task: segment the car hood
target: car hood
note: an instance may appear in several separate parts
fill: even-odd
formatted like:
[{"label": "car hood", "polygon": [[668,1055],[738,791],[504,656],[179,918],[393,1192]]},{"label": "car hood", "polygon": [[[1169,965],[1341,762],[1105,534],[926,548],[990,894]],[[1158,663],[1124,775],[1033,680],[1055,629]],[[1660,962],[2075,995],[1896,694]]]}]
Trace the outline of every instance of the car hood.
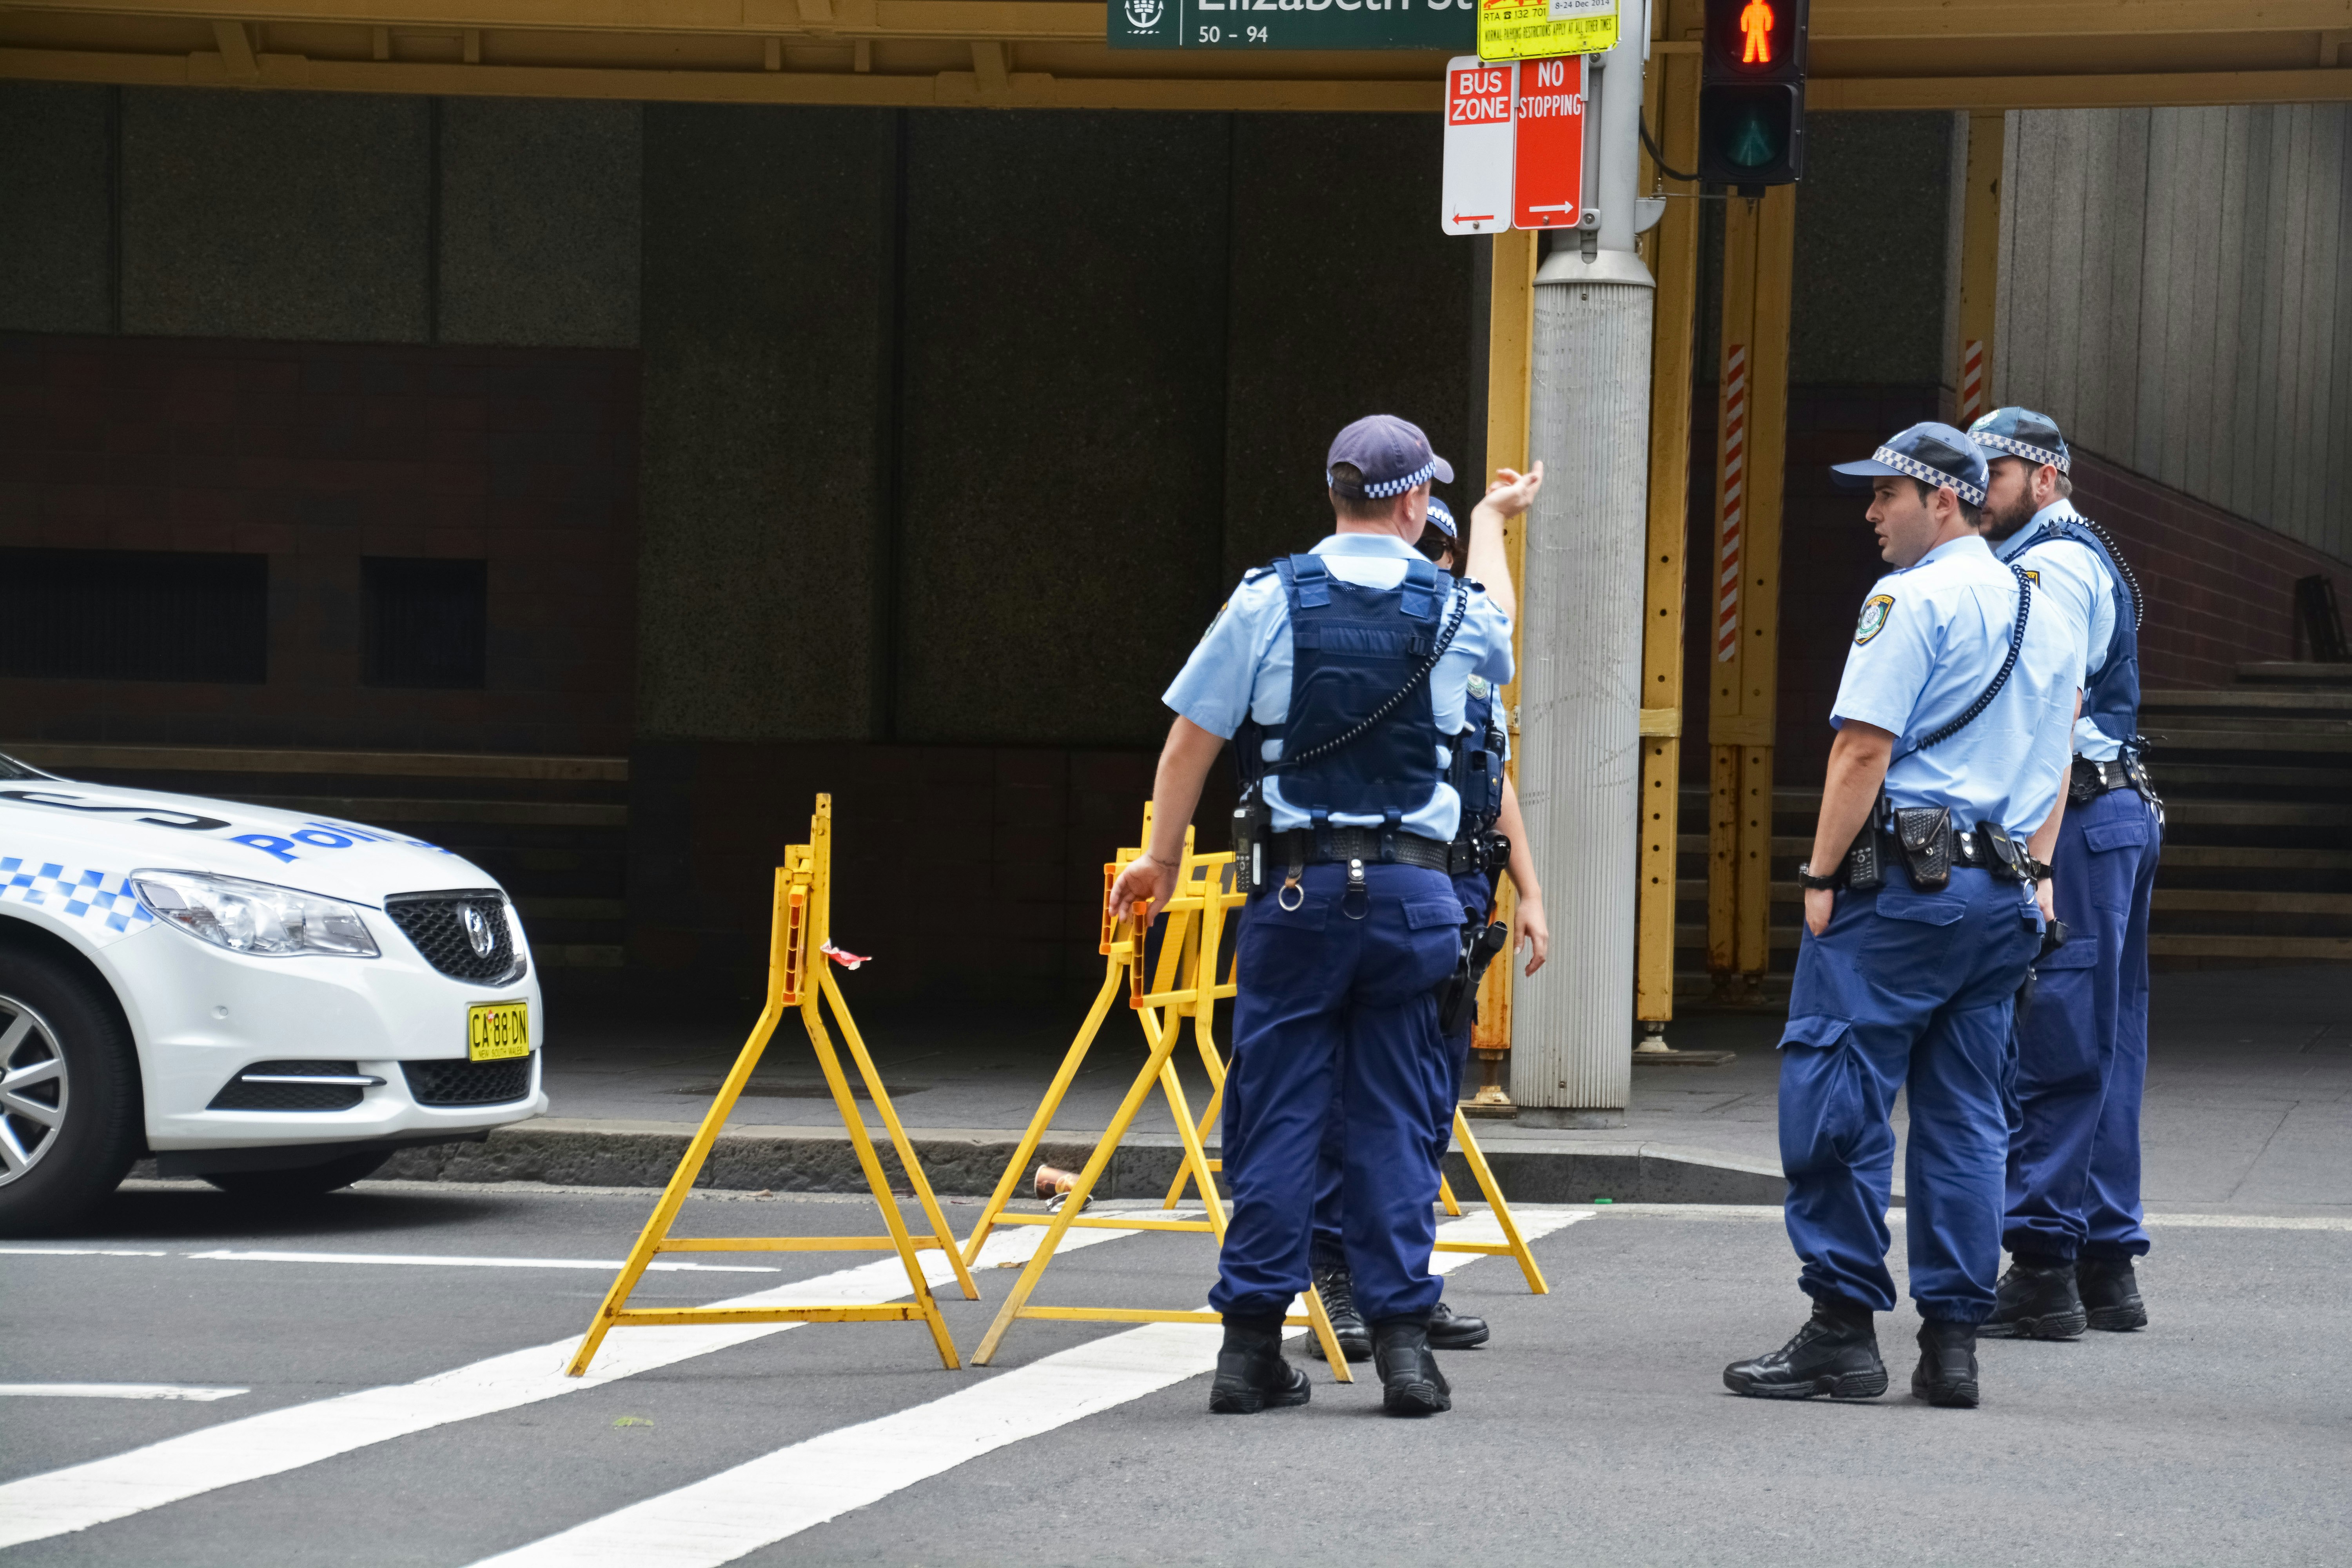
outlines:
[{"label": "car hood", "polygon": [[393,893],[499,886],[494,879],[461,857],[396,831],[254,805],[59,779],[0,778],[0,868],[14,858],[23,864],[8,870],[38,873],[42,865],[55,864],[73,875],[94,870],[112,877],[148,868],[215,872],[375,906]]}]

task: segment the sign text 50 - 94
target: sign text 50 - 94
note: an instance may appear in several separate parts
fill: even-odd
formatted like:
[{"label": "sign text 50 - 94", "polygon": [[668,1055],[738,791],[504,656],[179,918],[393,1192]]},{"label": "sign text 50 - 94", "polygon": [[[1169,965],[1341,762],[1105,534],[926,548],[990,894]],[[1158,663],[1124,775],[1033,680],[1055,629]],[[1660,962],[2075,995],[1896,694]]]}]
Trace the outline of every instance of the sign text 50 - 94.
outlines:
[{"label": "sign text 50 - 94", "polygon": [[1112,47],[1153,48],[1245,47],[1310,49],[1442,48],[1454,51],[1473,46],[1477,0],[1110,0],[1108,41]]}]

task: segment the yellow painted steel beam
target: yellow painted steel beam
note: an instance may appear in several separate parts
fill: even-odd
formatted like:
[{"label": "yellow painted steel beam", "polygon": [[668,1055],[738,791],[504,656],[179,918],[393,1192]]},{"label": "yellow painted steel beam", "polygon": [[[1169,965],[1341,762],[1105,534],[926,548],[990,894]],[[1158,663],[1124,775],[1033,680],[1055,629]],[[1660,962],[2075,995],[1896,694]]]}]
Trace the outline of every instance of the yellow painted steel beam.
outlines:
[{"label": "yellow painted steel beam", "polygon": [[974,107],[1037,109],[1281,111],[1437,112],[1444,90],[1439,81],[1111,78],[1076,79],[1013,71],[1002,94],[983,94],[976,73],[959,70],[920,75],[846,72],[675,70],[315,59],[302,56],[261,54],[254,79],[234,78],[215,50],[177,56],[0,47],[0,79],[145,86],[242,87],[441,96],[527,97],[860,107]]},{"label": "yellow painted steel beam", "polygon": [[[845,31],[858,26],[923,27],[938,37],[1069,37],[1076,26],[1097,39],[1105,35],[1106,5],[1071,0],[50,0],[37,8],[52,12],[209,21],[221,16],[249,21],[361,24],[402,26],[505,27],[648,33]],[[1926,0],[1814,0],[1809,30],[1815,42],[1939,42],[1996,38],[2139,38],[2220,34],[2319,32],[2352,28],[2352,0],[1967,0],[1966,5]],[[953,18],[959,12],[987,19],[978,34]],[[1052,28],[1052,32],[989,30],[1007,26]]]},{"label": "yellow painted steel beam", "polygon": [[1965,168],[1958,331],[1956,410],[1963,427],[1991,406],[2000,253],[2000,184],[2004,159],[2005,115],[2001,110],[1969,113]]},{"label": "yellow painted steel beam", "polygon": [[[1491,479],[1498,468],[1524,469],[1528,460],[1537,234],[1516,229],[1493,237],[1488,340],[1487,428],[1484,434],[1486,476]],[[1480,1058],[1488,1070],[1510,1047],[1512,995],[1517,969],[1512,954],[1505,953],[1490,965],[1480,984],[1473,1037],[1473,1051],[1489,1053]],[[1525,595],[1525,515],[1505,523],[1505,549],[1515,585]],[[1512,741],[1507,772],[1515,782],[1517,769],[1517,707],[1520,688],[1517,679],[1502,688],[1498,698]],[[1496,916],[1508,924],[1516,913],[1516,890],[1505,876],[1498,879]],[[1513,624],[1514,668],[1519,663],[1521,615]]]},{"label": "yellow painted steel beam", "polygon": [[[1685,569],[1700,203],[1669,198],[1664,216],[1649,235],[1649,262],[1657,283],[1654,338],[1641,726],[1643,739],[1636,929],[1636,1018],[1661,1023],[1673,1017],[1674,937],[1686,576]],[[1646,118],[1669,165],[1690,169],[1696,155],[1699,59],[1694,53],[1664,57],[1651,72]],[[1653,188],[1664,190],[1664,177],[1652,165]]]},{"label": "yellow painted steel beam", "polygon": [[2137,72],[2100,75],[1812,78],[1808,82],[1807,107],[1814,111],[1953,110],[1958,110],[2147,107],[2192,107],[2352,101],[2352,69],[2337,68],[2272,70]]},{"label": "yellow painted steel beam", "polygon": [[673,34],[797,35],[851,37],[924,37],[960,39],[1100,41],[1107,36],[1107,6],[1080,0],[50,0],[24,9],[57,14],[212,22],[224,16],[249,22],[381,26]]}]

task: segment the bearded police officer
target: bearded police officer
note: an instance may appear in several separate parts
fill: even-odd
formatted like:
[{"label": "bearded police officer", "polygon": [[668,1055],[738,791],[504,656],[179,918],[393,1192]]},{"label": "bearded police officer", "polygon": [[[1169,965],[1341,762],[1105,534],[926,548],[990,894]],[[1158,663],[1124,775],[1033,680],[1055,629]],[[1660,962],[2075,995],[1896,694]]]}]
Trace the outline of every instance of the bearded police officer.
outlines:
[{"label": "bearded police officer", "polygon": [[[1112,889],[1114,915],[1146,899],[1164,906],[1205,773],[1229,736],[1246,787],[1236,822],[1239,868],[1252,889],[1239,924],[1234,1045],[1224,1091],[1223,1152],[1234,1205],[1210,1303],[1225,1317],[1210,1409],[1236,1414],[1307,1402],[1308,1382],[1281,1353],[1282,1317],[1310,1281],[1310,1236],[1317,1157],[1335,1095],[1345,1107],[1344,1246],[1391,1414],[1417,1416],[1450,1408],[1450,1388],[1426,1342],[1441,1282],[1429,1273],[1443,1139],[1432,1123],[1454,1089],[1438,1026],[1437,989],[1458,966],[1463,913],[1446,873],[1461,803],[1445,774],[1473,675],[1497,685],[1512,677],[1508,602],[1445,575],[1412,547],[1424,530],[1430,482],[1453,477],[1417,426],[1376,415],[1344,428],[1329,448],[1326,477],[1337,530],[1307,553],[1286,557],[1245,578],[1163,699],[1178,712],[1155,778],[1153,842]],[[1540,473],[1510,483],[1489,502],[1517,512],[1531,501]],[[1500,545],[1473,538],[1474,572]]]},{"label": "bearded police officer", "polygon": [[1786,1220],[1813,1315],[1783,1347],[1725,1369],[1732,1391],[1759,1397],[1874,1397],[1887,1386],[1872,1319],[1896,1305],[1885,1258],[1894,1138],[1888,1116],[1897,1091],[1907,1089],[1906,1213],[1911,1293],[1923,1321],[1912,1394],[1941,1406],[1979,1403],[1975,1331],[1995,1305],[2008,1134],[2003,1100],[2014,996],[2026,978],[2044,928],[2028,836],[2055,837],[2080,655],[2063,617],[2038,612],[2029,581],[1996,560],[1975,527],[1987,478],[1983,454],[1957,428],[1928,422],[1892,437],[1870,459],[1834,466],[1840,486],[1874,491],[1867,515],[1892,567],[1865,600],[1830,721],[1836,728],[1811,858],[1800,869],[1806,920],[1782,1047],[1778,1126],[1788,1185]]},{"label": "bearded police officer", "polygon": [[2069,932],[2065,945],[2040,960],[2032,1004],[2019,1018],[2004,1241],[2013,1258],[1985,1335],[2066,1340],[2090,1328],[2126,1331],[2147,1321],[2132,1265],[2151,1245],[2141,1222],[2139,1114],[2146,1069],[2150,907],[2164,815],[2138,754],[2137,584],[2110,537],[2071,505],[2071,455],[2053,420],[2027,409],[2003,406],[1978,420],[1969,434],[1990,459],[1984,530],[1998,556],[2028,572],[2042,599],[2080,624],[2085,647],[2082,714],[2074,728],[2070,802],[2053,857],[2057,915]]},{"label": "bearded police officer", "polygon": [[[1507,945],[1529,947],[1528,975],[1543,966],[1549,938],[1542,898],[1512,784],[1505,771],[1509,742],[1496,683],[1473,674],[1467,684],[1462,731],[1449,742],[1448,780],[1461,802],[1449,873],[1474,945],[1457,983],[1465,988],[1459,999],[1447,994],[1455,1016],[1441,1019],[1450,1073],[1445,1101],[1434,1109],[1440,1159],[1450,1138],[1455,1100],[1475,1031],[1476,986],[1486,963],[1499,949],[1491,939],[1480,943],[1495,904],[1494,873],[1507,868],[1517,892]],[[1342,1352],[1351,1363],[1372,1355],[1372,1334],[1357,1309],[1343,1242],[1344,1107],[1335,1100],[1318,1159],[1311,1272]],[[1433,497],[1419,550],[1450,574],[1467,575],[1468,550],[1449,507]],[[1487,1342],[1491,1329],[1482,1318],[1455,1312],[1441,1299],[1431,1310],[1427,1339],[1432,1350],[1467,1350]],[[1490,530],[1498,544],[1503,513],[1483,505],[1473,515],[1473,530]],[[1309,1338],[1307,1353],[1320,1360],[1325,1353],[1318,1339]]]}]

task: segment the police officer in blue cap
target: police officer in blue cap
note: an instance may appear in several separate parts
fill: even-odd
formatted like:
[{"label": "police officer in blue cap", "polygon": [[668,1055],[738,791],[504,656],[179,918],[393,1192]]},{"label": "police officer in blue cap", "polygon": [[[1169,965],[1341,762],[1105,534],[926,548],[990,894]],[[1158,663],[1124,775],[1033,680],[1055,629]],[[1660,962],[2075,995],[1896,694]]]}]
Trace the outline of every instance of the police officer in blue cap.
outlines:
[{"label": "police officer in blue cap", "polygon": [[[1541,891],[1512,784],[1505,771],[1509,742],[1496,684],[1475,674],[1468,679],[1463,731],[1450,745],[1449,781],[1462,803],[1449,870],[1466,922],[1464,961],[1442,1004],[1452,1015],[1441,1018],[1450,1072],[1448,1098],[1433,1112],[1449,1143],[1454,1105],[1475,1030],[1477,984],[1486,964],[1505,945],[1528,947],[1528,975],[1538,972],[1548,956],[1549,932]],[[1372,1334],[1357,1309],[1343,1243],[1345,1109],[1335,1100],[1318,1161],[1312,1252],[1312,1276],[1343,1353],[1351,1363],[1371,1359]],[[1419,550],[1456,577],[1467,574],[1467,552],[1450,508],[1433,496]],[[1432,1350],[1467,1350],[1486,1343],[1492,1332],[1483,1318],[1456,1312],[1441,1299],[1431,1310],[1427,1339]],[[1507,868],[1517,892],[1510,930],[1488,926],[1495,901],[1494,874]],[[1325,1354],[1319,1340],[1309,1338],[1307,1352],[1318,1360]]]},{"label": "police officer in blue cap", "polygon": [[[1461,803],[1446,775],[1473,675],[1499,685],[1512,677],[1507,584],[1497,527],[1473,522],[1472,572],[1493,572],[1498,593],[1449,578],[1413,548],[1424,531],[1430,483],[1453,477],[1417,426],[1376,415],[1344,428],[1329,447],[1326,477],[1337,530],[1309,551],[1248,574],[1163,699],[1177,713],[1156,775],[1153,841],[1112,889],[1113,913],[1168,898],[1203,778],[1230,737],[1245,790],[1236,822],[1238,868],[1251,892],[1239,924],[1234,1046],[1225,1088],[1222,1146],[1234,1203],[1211,1302],[1225,1318],[1210,1403],[1213,1412],[1246,1413],[1307,1401],[1307,1378],[1281,1354],[1283,1315],[1308,1283],[1317,1155],[1335,1097],[1345,1106],[1344,1246],[1391,1415],[1421,1415],[1450,1409],[1450,1388],[1426,1342],[1441,1281],[1429,1273],[1443,1135],[1433,1120],[1454,1090],[1438,1026],[1437,990],[1458,965],[1463,912],[1447,875]],[[1540,469],[1491,492],[1480,513],[1524,511],[1540,482]]]},{"label": "police officer in blue cap", "polygon": [[1956,427],[1931,422],[1903,430],[1864,460],[1833,467],[1841,486],[1874,491],[1867,515],[1892,571],[1865,599],[1830,721],[1836,728],[1811,855],[1800,870],[1806,921],[1782,1047],[1778,1125],[1787,1184],[1786,1222],[1813,1314],[1783,1347],[1725,1369],[1732,1391],[1759,1397],[1874,1397],[1887,1386],[1872,1319],[1896,1305],[1885,1256],[1895,1137],[1888,1116],[1897,1091],[1907,1089],[1906,1214],[1911,1293],[1923,1321],[1912,1394],[1938,1405],[1974,1406],[1979,1399],[1975,1332],[1995,1306],[2008,1131],[2003,1100],[2013,1002],[2042,939],[2031,837],[2057,832],[2079,670],[2076,641],[2061,616],[2037,613],[2030,581],[1996,560],[1976,527],[1987,478],[1983,454]]},{"label": "police officer in blue cap", "polygon": [[2139,1114],[2147,1060],[2149,913],[2164,824],[2161,805],[2139,757],[2137,627],[2143,608],[2137,582],[2111,537],[2072,506],[2071,455],[2054,421],[2025,408],[2001,407],[1980,418],[1969,432],[1990,460],[1984,528],[1997,555],[2028,572],[2042,598],[2080,626],[2084,641],[2083,713],[2074,727],[2070,803],[2053,852],[2056,914],[2069,932],[2065,944],[2040,960],[2032,1004],[2020,1016],[2004,1239],[2012,1258],[1985,1335],[2072,1340],[2089,1328],[2127,1331],[2147,1321],[2132,1265],[2151,1245],[2141,1221]]}]

